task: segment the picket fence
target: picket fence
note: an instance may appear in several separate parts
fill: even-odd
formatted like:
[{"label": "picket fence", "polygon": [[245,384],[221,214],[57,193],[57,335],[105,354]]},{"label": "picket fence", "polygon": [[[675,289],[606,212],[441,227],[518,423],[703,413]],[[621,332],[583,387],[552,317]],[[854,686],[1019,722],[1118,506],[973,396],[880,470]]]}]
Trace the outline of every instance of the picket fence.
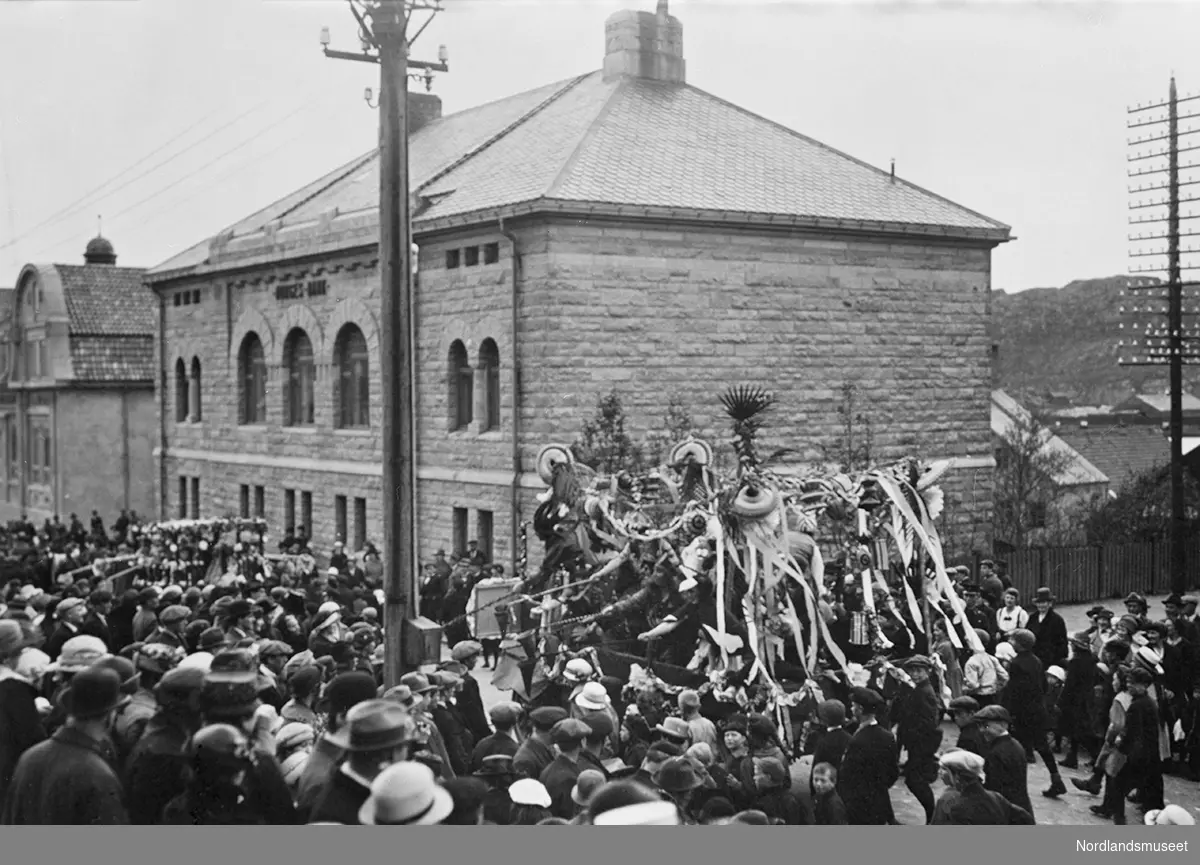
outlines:
[{"label": "picket fence", "polygon": [[[1117,545],[1043,548],[1020,550],[996,557],[1008,564],[1008,576],[1021,594],[1021,603],[1029,603],[1039,587],[1049,587],[1060,603],[1082,603],[1094,600],[1121,598],[1133,591],[1146,595],[1170,592],[1171,543],[1161,542]],[[1200,538],[1185,542],[1187,586],[1192,587],[1200,585]]]}]

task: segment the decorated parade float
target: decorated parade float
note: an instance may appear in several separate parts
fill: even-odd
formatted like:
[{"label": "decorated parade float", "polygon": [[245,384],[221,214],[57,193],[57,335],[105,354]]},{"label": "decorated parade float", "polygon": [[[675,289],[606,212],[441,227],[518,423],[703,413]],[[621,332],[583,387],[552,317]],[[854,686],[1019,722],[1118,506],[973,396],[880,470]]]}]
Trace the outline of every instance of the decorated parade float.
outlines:
[{"label": "decorated parade float", "polygon": [[550,443],[540,450],[536,468],[546,485],[530,527],[545,549],[541,566],[498,603],[509,603],[519,627],[506,639],[494,682],[531,702],[557,681],[570,683],[569,658],[584,657],[608,677],[622,681],[628,700],[648,689],[670,694],[688,686],[699,691],[711,716],[750,711],[773,714],[784,737],[790,735],[786,716],[807,711],[833,687],[870,684],[884,692],[908,679],[895,661],[914,652],[927,653],[938,620],[955,648],[978,647],[947,569],[935,524],[944,500],[937,483],[950,464],[926,465],[915,459],[855,473],[801,473],[779,467],[779,453],[763,456],[758,438],[774,399],[759,387],[729,389],[720,399],[730,423],[736,464],[721,470],[710,443],[692,437],[675,445],[666,464],[645,472],[601,475],[576,460],[569,446]]}]

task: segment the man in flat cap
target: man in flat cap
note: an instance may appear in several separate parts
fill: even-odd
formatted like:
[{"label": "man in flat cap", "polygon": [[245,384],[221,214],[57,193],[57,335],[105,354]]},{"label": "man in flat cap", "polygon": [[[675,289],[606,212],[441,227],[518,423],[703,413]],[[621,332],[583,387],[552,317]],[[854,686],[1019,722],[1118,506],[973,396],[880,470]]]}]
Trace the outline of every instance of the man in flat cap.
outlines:
[{"label": "man in flat cap", "polygon": [[985,765],[986,788],[999,793],[1015,805],[1033,814],[1032,803],[1029,796],[1027,779],[1028,765],[1024,747],[1010,735],[1012,718],[1008,710],[998,705],[983,707],[975,716],[982,737],[988,746]]},{"label": "man in flat cap", "polygon": [[551,731],[551,738],[556,754],[555,758],[541,773],[539,779],[550,794],[552,815],[568,820],[575,815],[575,806],[571,794],[582,768],[580,764],[580,754],[585,740],[591,731],[587,724],[577,719],[567,718],[556,723]]},{"label": "man in flat cap", "polygon": [[947,788],[938,803],[931,821],[932,825],[1035,825],[1032,814],[1015,805],[998,793],[985,789],[983,782],[985,759],[966,750],[952,750],[942,755],[939,761],[940,775]]},{"label": "man in flat cap", "polygon": [[157,609],[158,605],[158,591],[153,588],[146,588],[140,592],[137,599],[138,609],[133,619],[133,642],[144,642],[158,625]]},{"label": "man in flat cap", "polygon": [[556,723],[568,717],[568,711],[557,706],[544,706],[534,710],[528,717],[532,728],[530,735],[519,747],[513,759],[514,771],[521,777],[527,777],[538,781],[543,770],[553,762],[555,756],[552,747],[553,742],[551,732]]},{"label": "man in flat cap", "polygon": [[186,645],[183,632],[188,622],[191,612],[189,608],[180,604],[167,606],[159,615],[158,626],[146,639],[145,643],[161,643],[175,648],[186,649]]},{"label": "man in flat cap", "polygon": [[900,701],[896,715],[898,744],[908,754],[904,769],[905,784],[924,808],[927,823],[931,822],[936,801],[931,786],[938,776],[937,753],[942,741],[942,732],[940,728],[941,712],[938,699],[930,679],[934,664],[928,657],[917,655],[903,661],[903,668],[912,679],[915,687],[904,694]]},{"label": "man in flat cap", "polygon": [[885,710],[886,705],[882,697],[872,689],[857,687],[851,690],[852,713],[859,726],[848,745],[843,759],[838,782],[838,791],[846,805],[848,824],[853,825],[885,825],[895,823],[895,818],[888,790],[899,778],[899,748],[893,734],[878,723],[877,716]]},{"label": "man in flat cap", "polygon": [[986,753],[986,746],[979,731],[979,726],[973,717],[981,709],[978,701],[968,695],[951,700],[948,706],[952,720],[958,728],[959,732],[955,747],[960,750],[965,750],[983,757]]},{"label": "man in flat cap", "polygon": [[520,745],[520,738],[516,728],[521,716],[520,706],[514,702],[505,701],[492,706],[488,713],[495,732],[481,739],[473,749],[470,760],[472,772],[479,773],[486,757],[497,755],[506,755],[511,758],[515,756]]},{"label": "man in flat cap", "polygon": [[461,671],[455,670],[462,676],[461,688],[455,697],[455,703],[474,744],[491,734],[478,682],[470,673],[476,666],[483,651],[482,644],[474,640],[466,640],[455,644],[451,650],[452,660],[463,667]]}]

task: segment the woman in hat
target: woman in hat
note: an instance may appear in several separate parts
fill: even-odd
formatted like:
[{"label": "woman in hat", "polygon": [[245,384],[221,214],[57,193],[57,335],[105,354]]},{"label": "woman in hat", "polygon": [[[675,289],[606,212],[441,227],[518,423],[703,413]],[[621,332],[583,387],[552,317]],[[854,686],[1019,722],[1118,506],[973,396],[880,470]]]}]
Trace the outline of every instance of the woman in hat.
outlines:
[{"label": "woman in hat", "polygon": [[1091,650],[1094,657],[1100,658],[1105,644],[1113,637],[1114,633],[1112,626],[1113,620],[1113,612],[1100,605],[1096,605],[1087,612],[1091,625],[1085,632],[1088,636]]},{"label": "woman in hat", "polygon": [[19,758],[30,748],[44,740],[46,736],[36,704],[37,691],[33,683],[17,672],[18,661],[28,639],[19,624],[11,620],[0,620],[0,804],[3,802]]},{"label": "woman in hat", "polygon": [[164,809],[162,823],[169,825],[265,825],[265,818],[248,803],[246,793],[247,779],[253,768],[252,746],[243,731],[227,724],[213,724],[203,728],[194,735],[188,745],[188,780],[184,793],[170,801]]},{"label": "woman in hat", "polygon": [[1035,636],[1034,653],[1042,663],[1044,669],[1057,665],[1065,664],[1068,658],[1068,639],[1065,621],[1053,608],[1055,598],[1049,589],[1044,587],[1037,590],[1034,600],[1036,611],[1029,619],[1025,628]]}]

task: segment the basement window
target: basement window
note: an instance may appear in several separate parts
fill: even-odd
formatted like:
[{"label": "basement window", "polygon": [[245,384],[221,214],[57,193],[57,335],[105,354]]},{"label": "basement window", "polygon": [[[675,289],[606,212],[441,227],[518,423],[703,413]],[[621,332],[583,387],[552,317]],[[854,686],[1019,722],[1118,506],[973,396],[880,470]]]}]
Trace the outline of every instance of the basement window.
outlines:
[{"label": "basement window", "polygon": [[499,260],[499,243],[489,243],[484,246],[484,264],[496,264]]},{"label": "basement window", "polygon": [[468,267],[479,265],[479,246],[470,246],[463,249],[464,257],[464,265]]},{"label": "basement window", "polygon": [[460,267],[460,250],[456,249],[451,249],[446,251],[446,269],[456,269]]}]

